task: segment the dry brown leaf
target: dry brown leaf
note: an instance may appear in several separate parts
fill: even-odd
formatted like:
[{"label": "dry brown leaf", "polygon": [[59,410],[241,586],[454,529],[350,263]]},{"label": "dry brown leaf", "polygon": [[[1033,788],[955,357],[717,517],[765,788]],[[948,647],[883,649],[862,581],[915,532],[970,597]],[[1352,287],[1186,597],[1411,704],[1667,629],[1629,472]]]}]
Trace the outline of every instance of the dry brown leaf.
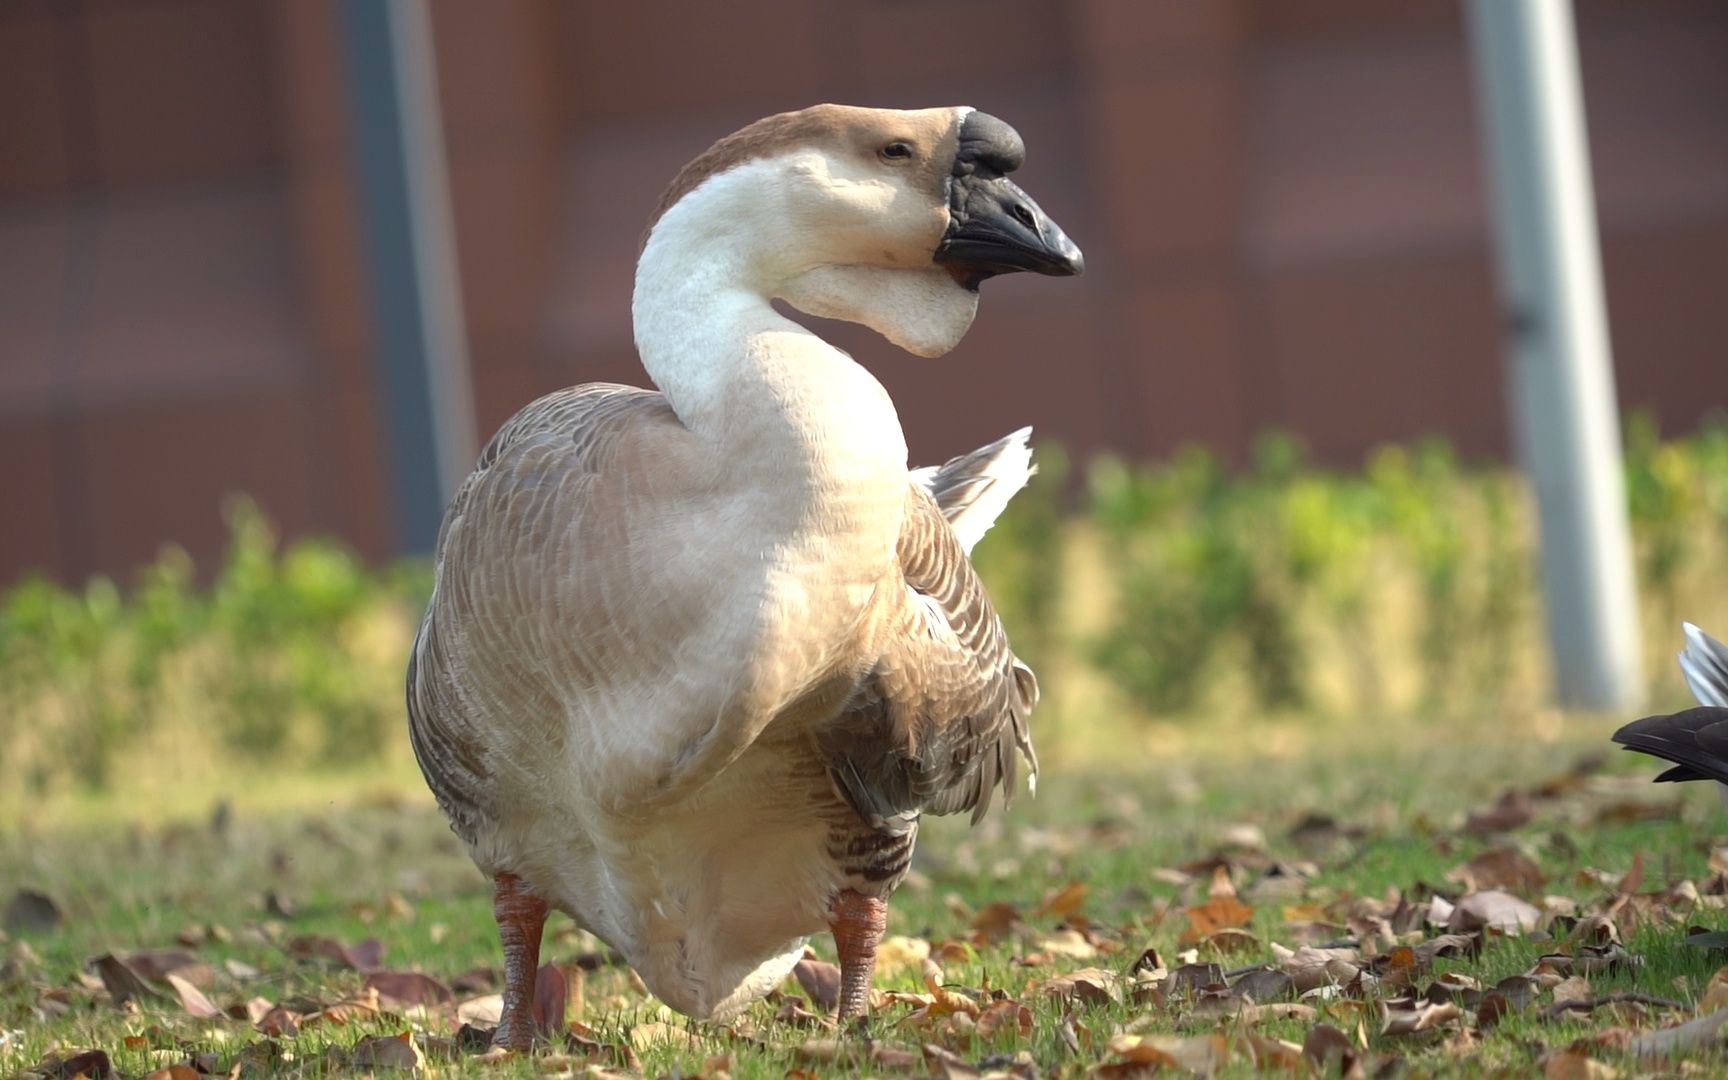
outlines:
[{"label": "dry brown leaf", "polygon": [[933,1043],[927,1043],[922,1048],[926,1063],[946,1080],[977,1080],[982,1075],[980,1070],[953,1052]]},{"label": "dry brown leaf", "polygon": [[1034,1014],[1028,1006],[1014,1000],[999,1000],[985,1007],[977,1019],[977,1030],[980,1038],[991,1039],[999,1032],[1013,1032],[1023,1039],[1031,1037],[1034,1023]]},{"label": "dry brown leaf", "polygon": [[188,1014],[197,1019],[204,1020],[219,1017],[224,1014],[197,987],[177,974],[171,973],[166,976],[166,980],[178,995],[182,1005]]},{"label": "dry brown leaf", "polygon": [[1019,910],[1013,905],[998,901],[987,905],[976,913],[972,924],[975,937],[980,944],[991,944],[1005,939],[1010,936],[1020,921]]},{"label": "dry brown leaf", "polygon": [[1700,1013],[1709,1013],[1728,1008],[1728,965],[1717,971],[1709,981],[1699,1007]]},{"label": "dry brown leaf", "polygon": [[1255,1068],[1263,1073],[1275,1070],[1288,1072],[1304,1070],[1303,1047],[1298,1044],[1249,1031],[1242,1034],[1241,1042]]},{"label": "dry brown leaf", "polygon": [[1587,979],[1579,975],[1574,975],[1564,979],[1552,988],[1553,1002],[1558,1005],[1567,1003],[1589,1001],[1594,997],[1593,992]]},{"label": "dry brown leaf", "polygon": [[1231,865],[1228,861],[1220,859],[1212,869],[1212,875],[1209,887],[1209,898],[1213,899],[1226,898],[1234,898],[1238,895],[1231,872]]},{"label": "dry brown leaf", "polygon": [[81,1076],[94,1080],[110,1080],[115,1074],[110,1058],[104,1050],[94,1049],[76,1053],[66,1057],[52,1056],[28,1070],[48,1080],[69,1080]]},{"label": "dry brown leaf", "polygon": [[376,991],[384,1008],[408,1008],[416,1006],[440,1006],[454,1002],[454,993],[438,979],[420,972],[404,971],[373,971],[366,976],[363,985]]},{"label": "dry brown leaf", "polygon": [[1107,1044],[1108,1049],[1133,1065],[1171,1066],[1204,1075],[1215,1073],[1229,1063],[1231,1055],[1231,1043],[1224,1035],[1216,1034],[1191,1036],[1126,1034],[1113,1037]]},{"label": "dry brown leaf", "polygon": [[1528,823],[1534,818],[1534,810],[1528,798],[1522,792],[1508,791],[1503,793],[1493,806],[1484,811],[1471,813],[1466,820],[1463,831],[1474,835],[1485,836],[1511,831]]},{"label": "dry brown leaf", "polygon": [[382,966],[383,944],[377,939],[368,939],[354,946],[347,946],[331,938],[308,936],[300,936],[290,940],[285,947],[290,956],[306,959],[318,959],[363,972],[375,970]]},{"label": "dry brown leaf", "polygon": [[1384,1014],[1380,1031],[1381,1035],[1401,1035],[1428,1031],[1460,1020],[1463,1015],[1462,1010],[1454,1002],[1436,1003],[1423,1000],[1383,1002]]},{"label": "dry brown leaf", "polygon": [[1073,881],[1060,888],[1052,891],[1046,895],[1034,913],[1039,916],[1052,916],[1058,919],[1065,919],[1077,913],[1084,904],[1091,890],[1088,884],[1078,881]]},{"label": "dry brown leaf", "polygon": [[183,1064],[177,1064],[155,1070],[145,1075],[143,1080],[202,1080],[202,1074],[190,1066]]},{"label": "dry brown leaf", "polygon": [[797,982],[811,1002],[826,1011],[832,1012],[837,1006],[840,998],[841,980],[841,969],[835,964],[806,957],[794,965],[793,974]]},{"label": "dry brown leaf", "polygon": [[1550,1080],[1616,1080],[1620,1073],[1608,1064],[1591,1057],[1581,1050],[1565,1049],[1549,1055],[1543,1062],[1544,1075]]},{"label": "dry brown leaf", "polygon": [[[128,953],[123,958],[125,964],[142,978],[155,982],[164,982],[168,973],[178,973],[200,987],[208,986],[215,973],[212,967],[190,952],[180,949],[155,949]],[[187,969],[201,969],[188,977]]]},{"label": "dry brown leaf", "polygon": [[561,1037],[567,1029],[569,994],[568,981],[561,968],[549,963],[541,966],[536,973],[532,1011],[537,1030]]},{"label": "dry brown leaf", "polygon": [[1450,926],[1455,931],[1466,931],[1484,928],[1511,935],[1520,934],[1535,929],[1542,913],[1535,906],[1502,890],[1492,889],[1470,894],[1460,899],[1455,906]]},{"label": "dry brown leaf", "polygon": [[298,1034],[301,1015],[280,1005],[269,1009],[255,1022],[255,1026],[260,1033],[272,1037],[293,1037]]},{"label": "dry brown leaf", "polygon": [[920,967],[923,961],[932,956],[932,944],[924,939],[896,935],[887,938],[879,945],[877,953],[877,971],[881,974],[888,974],[909,967]]},{"label": "dry brown leaf", "polygon": [[1547,880],[1539,867],[1523,853],[1511,847],[1502,847],[1487,851],[1447,872],[1447,878],[1457,882],[1472,892],[1501,889],[1527,894],[1535,894]]},{"label": "dry brown leaf", "polygon": [[1318,1010],[1310,1005],[1292,1002],[1277,1002],[1266,1004],[1246,1004],[1234,1014],[1244,1024],[1250,1026],[1279,1020],[1292,1019],[1304,1022],[1311,1022],[1318,1018]]},{"label": "dry brown leaf", "polygon": [[399,1034],[371,1036],[362,1039],[354,1045],[348,1056],[348,1064],[355,1069],[383,1069],[419,1071],[425,1067],[425,1057],[414,1043],[411,1032],[405,1031]]},{"label": "dry brown leaf", "polygon": [[1323,1077],[1340,1073],[1349,1074],[1357,1056],[1354,1045],[1345,1033],[1333,1025],[1321,1023],[1310,1029],[1302,1046],[1302,1056],[1312,1063]]},{"label": "dry brown leaf", "polygon": [[1255,914],[1254,909],[1240,902],[1233,894],[1215,895],[1202,904],[1185,908],[1188,926],[1181,936],[1180,942],[1185,948],[1211,939],[1221,931],[1245,927]]},{"label": "dry brown leaf", "polygon": [[1329,985],[1345,985],[1355,980],[1361,972],[1358,953],[1353,949],[1330,949],[1304,946],[1294,952],[1274,943],[1271,949],[1280,966],[1291,978],[1296,989],[1302,992]]},{"label": "dry brown leaf", "polygon": [[503,1005],[502,995],[497,993],[477,996],[457,1003],[456,1014],[459,1022],[479,1026],[495,1026],[500,1022]]},{"label": "dry brown leaf", "polygon": [[8,903],[3,916],[0,916],[0,925],[8,934],[51,932],[63,922],[63,914],[53,899],[46,894],[32,889],[18,889]]},{"label": "dry brown leaf", "polygon": [[1270,967],[1259,967],[1240,975],[1230,987],[1232,995],[1245,999],[1250,1003],[1261,1004],[1289,999],[1295,995],[1294,979],[1282,969]]},{"label": "dry brown leaf", "polygon": [[1115,1000],[1118,977],[1116,973],[1096,968],[1088,968],[1053,978],[1042,984],[1041,991],[1060,1000],[1091,1005],[1107,1004]]},{"label": "dry brown leaf", "polygon": [[1038,941],[1037,948],[1044,954],[1082,960],[1092,959],[1098,956],[1099,950],[1087,940],[1085,936],[1075,929],[1061,929]]},{"label": "dry brown leaf", "polygon": [[686,1027],[655,1021],[631,1027],[629,1035],[630,1046],[639,1051],[662,1046],[696,1050],[703,1047],[701,1040]]},{"label": "dry brown leaf", "polygon": [[97,958],[90,963],[96,970],[104,987],[118,1006],[130,1000],[147,1001],[159,998],[161,995],[124,961],[110,953]]}]

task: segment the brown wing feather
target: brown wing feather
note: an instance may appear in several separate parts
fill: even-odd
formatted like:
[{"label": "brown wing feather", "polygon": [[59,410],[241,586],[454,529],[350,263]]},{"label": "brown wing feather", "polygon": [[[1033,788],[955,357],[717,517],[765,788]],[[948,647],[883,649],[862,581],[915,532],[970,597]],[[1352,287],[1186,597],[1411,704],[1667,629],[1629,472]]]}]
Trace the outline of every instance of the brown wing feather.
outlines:
[{"label": "brown wing feather", "polygon": [[[656,392],[615,384],[593,383],[557,391],[527,405],[506,422],[482,450],[475,467],[454,496],[441,527],[436,552],[439,590],[474,588],[465,574],[452,571],[453,563],[469,568],[505,557],[471,536],[458,542],[454,527],[465,519],[509,520],[512,505],[532,503],[537,487],[556,486],[566,491],[579,489],[588,478],[606,468],[621,426],[671,418],[670,405]],[[479,824],[494,812],[488,800],[495,763],[480,729],[491,723],[463,693],[449,655],[451,629],[438,620],[439,604],[432,603],[417,635],[407,671],[406,700],[411,744],[431,790],[459,836],[472,843]],[[534,681],[523,674],[514,687],[522,699],[511,703],[518,713],[556,715],[551,698],[536,702]]]},{"label": "brown wing feather", "polygon": [[1037,770],[1028,721],[1038,695],[1036,677],[1012,653],[1004,628],[978,576],[934,499],[925,490],[910,489],[897,555],[906,587],[889,619],[880,657],[845,712],[822,738],[835,780],[851,805],[875,827],[897,832],[909,828],[920,812],[943,814],[971,811],[975,822],[985,813],[997,786],[1011,799],[1020,754]]}]

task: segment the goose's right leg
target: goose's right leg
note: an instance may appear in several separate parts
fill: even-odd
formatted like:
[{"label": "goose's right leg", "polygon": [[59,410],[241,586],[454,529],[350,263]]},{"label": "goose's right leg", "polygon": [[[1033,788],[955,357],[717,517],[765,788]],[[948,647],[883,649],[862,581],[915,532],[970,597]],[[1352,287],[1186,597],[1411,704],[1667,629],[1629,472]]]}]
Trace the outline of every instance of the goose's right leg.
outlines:
[{"label": "goose's right leg", "polygon": [[502,873],[494,877],[494,912],[503,949],[505,978],[502,1015],[493,1039],[493,1045],[521,1051],[530,1050],[535,1035],[534,996],[543,928],[548,912],[546,902],[532,894],[514,874]]}]

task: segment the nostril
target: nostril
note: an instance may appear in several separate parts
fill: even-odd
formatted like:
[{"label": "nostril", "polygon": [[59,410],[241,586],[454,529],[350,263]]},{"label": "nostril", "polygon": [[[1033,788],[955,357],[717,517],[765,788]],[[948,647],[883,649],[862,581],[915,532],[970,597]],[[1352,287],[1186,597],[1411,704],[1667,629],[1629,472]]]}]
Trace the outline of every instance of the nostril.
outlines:
[{"label": "nostril", "polygon": [[1016,202],[1011,206],[1010,212],[1017,221],[1029,229],[1036,231],[1037,226],[1035,217],[1025,204]]}]

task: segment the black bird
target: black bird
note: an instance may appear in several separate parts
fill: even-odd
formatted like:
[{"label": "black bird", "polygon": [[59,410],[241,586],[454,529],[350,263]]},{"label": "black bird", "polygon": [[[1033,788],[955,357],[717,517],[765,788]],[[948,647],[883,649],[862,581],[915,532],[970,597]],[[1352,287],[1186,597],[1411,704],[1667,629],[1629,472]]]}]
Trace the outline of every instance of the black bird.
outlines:
[{"label": "black bird", "polygon": [[1655,778],[1657,782],[1714,780],[1721,785],[1724,802],[1728,805],[1728,647],[1688,622],[1683,624],[1686,644],[1678,659],[1686,679],[1700,706],[1673,714],[1649,716],[1626,725],[1613,734],[1613,741],[1630,750],[1651,754],[1674,764]]}]

